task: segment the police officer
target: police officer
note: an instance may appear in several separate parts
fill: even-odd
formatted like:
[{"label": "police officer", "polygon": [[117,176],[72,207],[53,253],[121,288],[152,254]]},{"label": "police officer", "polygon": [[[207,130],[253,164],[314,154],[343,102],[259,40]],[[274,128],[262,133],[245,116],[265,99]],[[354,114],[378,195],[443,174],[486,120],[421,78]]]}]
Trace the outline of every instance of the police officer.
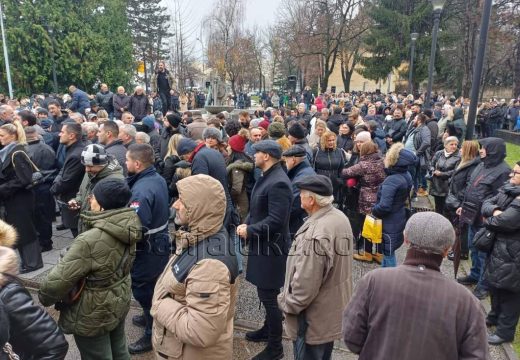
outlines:
[{"label": "police officer", "polygon": [[170,253],[170,240],[168,232],[169,209],[168,198],[168,189],[165,181],[156,171],[154,165],[154,150],[149,144],[132,144],[128,149],[126,156],[126,163],[129,175],[127,180],[132,192],[130,207],[134,208],[142,222],[143,239],[136,245],[136,256],[132,271],[132,289],[133,295],[143,309],[143,315],[134,316],[132,320],[134,325],[145,328],[145,333],[141,338],[129,346],[129,352],[134,355],[152,350],[151,336],[152,332],[152,318],[150,314],[153,293],[157,278],[162,272],[168,261]]}]

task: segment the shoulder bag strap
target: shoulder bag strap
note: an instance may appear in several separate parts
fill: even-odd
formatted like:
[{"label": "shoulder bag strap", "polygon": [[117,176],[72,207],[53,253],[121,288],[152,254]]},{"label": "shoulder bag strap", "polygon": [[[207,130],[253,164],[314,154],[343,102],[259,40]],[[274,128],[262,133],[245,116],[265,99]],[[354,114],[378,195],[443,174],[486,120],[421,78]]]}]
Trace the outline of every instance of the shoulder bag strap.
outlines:
[{"label": "shoulder bag strap", "polygon": [[35,172],[39,172],[40,171],[39,169],[30,158],[25,151],[20,150],[16,150],[18,151],[13,152],[11,160],[12,160],[13,166],[15,168],[16,168],[15,164],[14,159],[15,154],[20,153],[22,153],[26,158],[28,160],[32,167]]}]

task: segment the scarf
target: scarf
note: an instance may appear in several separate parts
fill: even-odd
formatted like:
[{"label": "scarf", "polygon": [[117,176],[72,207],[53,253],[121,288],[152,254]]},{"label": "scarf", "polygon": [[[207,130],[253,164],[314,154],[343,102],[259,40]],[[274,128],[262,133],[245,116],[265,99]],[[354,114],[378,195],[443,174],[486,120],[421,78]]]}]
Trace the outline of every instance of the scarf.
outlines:
[{"label": "scarf", "polygon": [[18,143],[19,142],[14,141],[12,142],[4,147],[4,148],[0,150],[0,159],[1,163],[4,163],[6,160],[7,156],[11,151]]}]

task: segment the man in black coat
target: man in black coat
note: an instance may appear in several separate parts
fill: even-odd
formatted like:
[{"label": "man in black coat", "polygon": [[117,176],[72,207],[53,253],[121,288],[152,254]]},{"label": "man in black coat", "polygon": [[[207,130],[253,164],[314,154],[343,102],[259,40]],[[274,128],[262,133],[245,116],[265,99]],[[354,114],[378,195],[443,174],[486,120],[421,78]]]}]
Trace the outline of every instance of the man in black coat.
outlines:
[{"label": "man in black coat", "polygon": [[126,165],[126,153],[127,149],[123,143],[123,140],[119,139],[119,127],[116,122],[112,121],[105,121],[100,124],[98,134],[98,140],[101,145],[103,145],[108,155],[112,155],[123,169],[123,173],[126,177],[128,173]]},{"label": "man in black coat", "polygon": [[333,115],[328,118],[327,122],[327,126],[330,130],[336,134],[339,134],[339,128],[341,124],[345,121],[344,117],[341,115],[342,109],[342,108],[338,106],[336,107],[335,107],[333,111]]},{"label": "man in black coat", "polygon": [[58,170],[57,169],[54,150],[48,145],[39,139],[38,133],[34,127],[26,127],[25,132],[28,144],[27,147],[27,152],[29,156],[42,173],[43,179],[40,183],[33,188],[35,195],[35,203],[34,224],[38,233],[38,237],[42,252],[48,251],[52,250],[52,224],[55,208],[55,204],[50,188]]},{"label": "man in black coat", "polygon": [[55,179],[50,189],[51,192],[59,202],[61,207],[62,222],[65,227],[70,229],[73,236],[76,237],[78,233],[78,211],[69,209],[67,204],[69,200],[75,197],[78,191],[85,173],[85,168],[81,161],[81,152],[86,145],[82,139],[82,129],[80,124],[70,122],[63,125],[60,134],[60,143],[64,145],[66,149],[65,161],[59,173]]},{"label": "man in black coat", "polygon": [[296,185],[296,182],[308,176],[316,175],[315,171],[306,160],[306,151],[301,145],[294,145],[286,151],[283,154],[288,171],[287,174],[292,184],[293,201],[290,216],[290,229],[291,241],[298,230],[303,224],[305,219],[308,215],[305,210],[301,207],[300,190]]},{"label": "man in black coat", "polygon": [[263,140],[252,146],[255,153],[255,165],[262,170],[262,175],[258,180],[252,192],[250,204],[250,212],[246,224],[242,224],[237,227],[237,235],[248,240],[249,252],[246,279],[257,287],[258,296],[266,311],[266,316],[263,327],[256,331],[246,333],[246,340],[257,342],[268,341],[267,347],[252,359],[279,359],[283,358],[282,337],[282,314],[278,307],[277,297],[284,282],[286,262],[290,239],[289,228],[289,218],[292,201],[292,185],[280,162],[282,150],[279,144],[272,140]]},{"label": "man in black coat", "polygon": [[203,143],[197,144],[194,140],[187,138],[182,138],[177,147],[177,154],[183,159],[191,163],[192,175],[203,174],[211,176],[220,182],[224,188],[226,196],[226,216],[224,220],[224,224],[229,232],[230,228],[230,225],[239,225],[237,224],[231,224],[231,214],[233,210],[233,205],[228,185],[227,170],[224,158],[221,153],[213,149],[209,148]]}]

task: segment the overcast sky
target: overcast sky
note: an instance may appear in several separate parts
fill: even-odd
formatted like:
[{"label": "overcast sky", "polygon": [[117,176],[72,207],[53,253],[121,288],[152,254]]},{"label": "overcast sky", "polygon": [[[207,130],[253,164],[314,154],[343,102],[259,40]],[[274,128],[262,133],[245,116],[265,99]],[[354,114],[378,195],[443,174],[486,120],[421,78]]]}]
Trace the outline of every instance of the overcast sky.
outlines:
[{"label": "overcast sky", "polygon": [[[173,9],[175,1],[177,1],[181,9],[181,13],[185,14],[185,17],[189,19],[190,32],[189,36],[192,41],[196,41],[196,38],[200,36],[200,25],[205,17],[211,14],[215,2],[214,0],[162,0],[170,9]],[[277,10],[282,0],[243,0],[245,4],[246,26],[248,27],[256,24],[260,29],[264,29],[277,21],[276,17]],[[201,45],[195,45],[197,49]],[[195,51],[201,51],[199,49]]]}]

